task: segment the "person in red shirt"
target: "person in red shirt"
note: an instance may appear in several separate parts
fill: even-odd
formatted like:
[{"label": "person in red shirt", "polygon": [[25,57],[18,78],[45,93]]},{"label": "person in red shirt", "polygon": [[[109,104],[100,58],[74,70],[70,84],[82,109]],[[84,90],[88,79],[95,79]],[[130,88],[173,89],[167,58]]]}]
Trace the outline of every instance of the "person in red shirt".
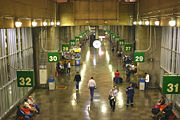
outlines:
[{"label": "person in red shirt", "polygon": [[119,74],[118,69],[115,73],[115,78],[119,78],[120,72]]}]

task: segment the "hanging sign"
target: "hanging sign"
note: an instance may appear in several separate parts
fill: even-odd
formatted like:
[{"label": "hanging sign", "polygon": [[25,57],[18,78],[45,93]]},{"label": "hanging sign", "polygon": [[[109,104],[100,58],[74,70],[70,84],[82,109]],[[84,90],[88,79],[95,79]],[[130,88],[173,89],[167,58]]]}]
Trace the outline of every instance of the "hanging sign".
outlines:
[{"label": "hanging sign", "polygon": [[170,75],[164,75],[163,78],[163,87],[162,92],[165,94],[180,94],[180,76]]}]

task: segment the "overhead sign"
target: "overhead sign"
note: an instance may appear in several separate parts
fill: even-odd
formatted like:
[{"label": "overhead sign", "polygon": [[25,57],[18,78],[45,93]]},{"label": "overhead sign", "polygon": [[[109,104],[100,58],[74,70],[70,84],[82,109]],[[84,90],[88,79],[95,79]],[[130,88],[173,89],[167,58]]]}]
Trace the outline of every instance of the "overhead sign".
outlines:
[{"label": "overhead sign", "polygon": [[17,86],[20,87],[33,87],[34,85],[34,71],[17,71]]},{"label": "overhead sign", "polygon": [[72,46],[76,45],[76,40],[70,40],[70,45]]},{"label": "overhead sign", "polygon": [[180,85],[179,87],[180,83],[180,76],[170,75],[164,75],[163,78],[163,87],[162,92],[165,94],[180,94]]},{"label": "overhead sign", "polygon": [[115,39],[115,41],[118,41],[120,39],[119,36],[116,36]]},{"label": "overhead sign", "polygon": [[124,44],[124,51],[128,52],[126,51],[132,51],[132,44]]},{"label": "overhead sign", "polygon": [[144,55],[145,57],[144,53],[145,52],[134,52],[134,62],[144,62]]},{"label": "overhead sign", "polygon": [[69,48],[70,48],[69,44],[62,44],[62,51],[65,52],[69,52]]},{"label": "overhead sign", "polygon": [[119,40],[119,45],[124,45],[124,40]]},{"label": "overhead sign", "polygon": [[116,36],[116,34],[112,34],[112,38],[115,38]]},{"label": "overhead sign", "polygon": [[58,62],[59,60],[59,53],[57,52],[48,52],[48,62]]},{"label": "overhead sign", "polygon": [[80,40],[80,37],[75,37],[75,40],[78,41]]}]

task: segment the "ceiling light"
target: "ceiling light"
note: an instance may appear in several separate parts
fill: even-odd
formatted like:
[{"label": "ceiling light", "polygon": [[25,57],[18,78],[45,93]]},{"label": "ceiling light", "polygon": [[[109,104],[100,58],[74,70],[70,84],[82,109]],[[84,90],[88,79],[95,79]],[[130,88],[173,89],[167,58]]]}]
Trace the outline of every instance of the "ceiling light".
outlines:
[{"label": "ceiling light", "polygon": [[52,27],[54,24],[54,22],[53,22],[50,23]]},{"label": "ceiling light", "polygon": [[135,21],[132,23],[135,25],[138,23]]},{"label": "ceiling light", "polygon": [[15,24],[16,27],[21,27],[22,26],[22,22],[18,21],[16,21]]},{"label": "ceiling light", "polygon": [[142,21],[139,21],[138,24],[141,25],[142,25]]},{"label": "ceiling light", "polygon": [[174,20],[170,20],[169,23],[170,26],[175,26],[176,25],[176,21]]},{"label": "ceiling light", "polygon": [[145,25],[149,25],[151,23],[149,21],[145,21]]},{"label": "ceiling light", "polygon": [[56,25],[60,25],[60,22],[57,22]]},{"label": "ceiling light", "polygon": [[43,24],[43,26],[47,26],[47,22],[44,21]]},{"label": "ceiling light", "polygon": [[155,21],[155,25],[158,26],[160,25],[160,21]]},{"label": "ceiling light", "polygon": [[36,27],[37,26],[37,22],[33,21],[32,24],[33,27]]}]

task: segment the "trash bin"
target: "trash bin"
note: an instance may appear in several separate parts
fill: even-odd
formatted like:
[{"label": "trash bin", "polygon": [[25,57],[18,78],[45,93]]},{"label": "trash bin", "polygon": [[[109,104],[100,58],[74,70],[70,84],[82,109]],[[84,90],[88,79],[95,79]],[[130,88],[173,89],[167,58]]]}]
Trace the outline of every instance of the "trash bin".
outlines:
[{"label": "trash bin", "polygon": [[49,90],[55,90],[55,82],[54,78],[49,78]]},{"label": "trash bin", "polygon": [[75,59],[75,66],[79,66],[80,64],[80,59]]},{"label": "trash bin", "polygon": [[145,90],[145,81],[142,77],[139,81],[140,82],[139,85],[139,90]]}]

